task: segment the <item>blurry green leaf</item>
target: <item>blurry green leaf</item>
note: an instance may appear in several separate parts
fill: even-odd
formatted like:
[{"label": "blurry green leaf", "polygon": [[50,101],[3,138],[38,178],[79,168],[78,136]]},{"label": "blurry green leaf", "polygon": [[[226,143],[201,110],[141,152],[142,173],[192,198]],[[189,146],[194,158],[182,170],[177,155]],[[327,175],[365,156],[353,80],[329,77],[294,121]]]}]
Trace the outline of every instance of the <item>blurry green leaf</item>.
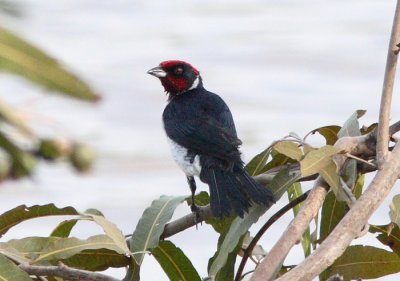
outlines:
[{"label": "blurry green leaf", "polygon": [[315,174],[319,172],[331,163],[332,159],[332,156],[338,153],[337,149],[334,146],[327,145],[315,150],[311,151],[305,156],[303,160],[300,161],[301,173],[303,177]]},{"label": "blurry green leaf", "polygon": [[389,223],[391,224],[383,225],[370,225],[369,230],[370,233],[378,233],[377,239],[384,245],[389,246],[392,250],[394,252],[398,255],[400,256],[400,230],[399,226],[393,223]]},{"label": "blurry green leaf", "polygon": [[[310,229],[309,226],[302,236],[301,242],[305,257],[309,256],[311,253],[311,238]],[[293,183],[288,189],[287,192],[288,194],[288,198],[290,202],[294,200],[303,194],[302,188],[300,183],[296,182],[297,183]],[[293,210],[294,216],[298,216],[297,215],[302,205],[302,203],[299,204],[292,208],[294,209]]]},{"label": "blurry green leaf", "polygon": [[[146,209],[143,214],[138,223],[130,241],[130,248],[133,253],[150,250],[158,245],[160,237],[164,229],[165,225],[171,218],[176,207],[185,200],[185,196],[176,197],[170,196],[161,196],[160,198],[152,202],[151,206]],[[144,257],[144,253],[139,254],[134,254],[133,256],[139,266],[141,264]]]},{"label": "blurry green leaf", "polygon": [[23,271],[16,265],[14,263],[4,256],[0,254],[0,280],[5,281],[17,281],[15,280],[22,281],[32,281],[32,280],[27,273]]},{"label": "blurry green leaf", "polygon": [[117,228],[117,226],[102,216],[92,215],[86,214],[84,215],[90,217],[93,221],[103,228],[103,229],[107,236],[111,238],[114,242],[125,254],[129,254],[130,250],[127,245],[126,239],[121,230]]},{"label": "blurry green leaf", "polygon": [[291,141],[281,141],[274,145],[273,148],[280,153],[285,155],[292,159],[299,161],[303,156],[303,154],[297,143],[295,143]]},{"label": "blurry green leaf", "polygon": [[301,178],[301,174],[298,172],[290,172],[290,170],[286,168],[280,170],[274,177],[272,180],[268,185],[269,190],[273,193],[275,200],[278,201],[290,186],[295,182]]},{"label": "blurry green leaf", "polygon": [[260,174],[262,169],[266,163],[267,160],[271,152],[271,148],[267,148],[267,149],[255,156],[245,167],[246,171],[252,176],[254,176]]},{"label": "blurry green leaf", "polygon": [[363,174],[359,173],[359,174],[356,181],[354,189],[354,192],[353,192],[356,198],[359,199],[362,194],[362,192],[365,180],[365,174]]},{"label": "blurry green leaf", "polygon": [[350,116],[343,125],[339,132],[338,131],[338,136],[339,138],[347,136],[360,136],[361,134],[360,132],[358,118],[362,117],[366,112],[366,110],[358,110]]},{"label": "blurry green leaf", "polygon": [[90,101],[95,101],[100,98],[91,90],[89,86],[65,68],[55,60],[22,39],[14,35],[5,29],[0,27],[0,70],[17,74],[35,83],[45,87],[51,90],[55,90],[64,94],[74,97]]},{"label": "blurry green leaf", "polygon": [[30,154],[21,150],[11,141],[8,138],[4,133],[0,131],[0,147],[4,149],[10,156],[12,160],[12,166],[11,168],[13,176],[17,178],[24,176],[30,175],[31,174],[36,163],[35,158]]},{"label": "blurry green leaf", "polygon": [[314,134],[317,132],[320,134],[325,138],[327,146],[328,145],[334,145],[338,138],[338,133],[341,128],[341,127],[336,125],[332,125],[330,126],[326,126],[318,128],[312,131],[312,134]]},{"label": "blurry green leaf", "polygon": [[361,134],[363,135],[367,134],[371,132],[375,129],[377,128],[378,123],[374,123],[369,126],[368,127],[364,126],[360,129]]},{"label": "blurry green leaf", "polygon": [[389,207],[390,207],[390,211],[389,214],[391,221],[391,222],[396,223],[399,227],[400,225],[400,194],[398,194],[393,197]]},{"label": "blurry green leaf", "polygon": [[82,144],[75,144],[72,149],[71,155],[70,156],[70,160],[73,166],[77,171],[81,172],[85,172],[89,171],[92,167],[96,156],[95,152],[90,146]]},{"label": "blurry green leaf", "polygon": [[[128,266],[131,263],[130,258],[123,254],[120,254],[114,251],[107,249],[91,249],[82,251],[66,259],[60,260],[66,265],[75,268],[93,271],[101,271],[105,270],[109,268],[119,268]],[[57,263],[58,261],[53,262]]]},{"label": "blurry green leaf", "polygon": [[320,234],[319,241],[321,244],[324,240],[331,232],[334,228],[340,221],[343,218],[347,211],[347,206],[345,202],[339,202],[334,193],[331,190],[327,195],[322,206],[321,217]]},{"label": "blurry green leaf", "polygon": [[80,215],[75,209],[71,207],[59,208],[52,204],[46,205],[36,205],[29,207],[25,205],[19,206],[0,215],[0,235],[4,235],[10,228],[26,220],[46,216],[71,215]]},{"label": "blurry green leaf", "polygon": [[137,264],[134,259],[132,259],[130,264],[128,267],[126,275],[123,280],[124,281],[139,281],[140,279],[140,265]]},{"label": "blurry green leaf", "polygon": [[46,261],[59,260],[66,259],[72,256],[85,250],[102,249],[108,249],[116,252],[122,254],[126,253],[117,245],[115,243],[111,238],[106,235],[96,235],[84,240],[72,237],[70,238],[59,238],[55,240],[49,240],[49,242],[42,250],[39,256],[32,262],[37,263],[42,261]]},{"label": "blurry green leaf", "polygon": [[62,222],[54,229],[50,235],[50,236],[64,238],[69,236],[72,230],[72,229],[76,224],[78,220],[76,219],[72,219],[70,220],[66,220]]},{"label": "blurry green leaf", "polygon": [[28,136],[32,136],[33,134],[31,131],[20,116],[13,107],[10,106],[3,101],[0,100],[0,119],[1,119],[13,126],[17,128],[23,133]]},{"label": "blurry green leaf", "polygon": [[182,250],[177,247],[170,241],[160,241],[159,245],[150,251],[159,263],[169,278],[170,281],[201,281],[201,279],[195,268],[193,266],[191,262],[182,251]]},{"label": "blurry green leaf", "polygon": [[228,259],[228,255],[236,248],[239,242],[243,235],[247,232],[251,225],[255,223],[259,218],[267,209],[265,206],[257,205],[253,205],[250,209],[248,214],[245,214],[243,218],[237,217],[234,219],[229,230],[226,235],[216,256],[209,269],[209,276],[215,276],[226,263]]},{"label": "blurry green leaf", "polygon": [[354,246],[349,246],[345,251],[342,256],[337,259],[328,269],[322,280],[326,280],[330,275],[338,274],[343,276],[344,280],[369,279],[379,278],[391,274],[396,273],[400,271],[400,257],[396,254],[382,249],[369,246],[356,245]]}]

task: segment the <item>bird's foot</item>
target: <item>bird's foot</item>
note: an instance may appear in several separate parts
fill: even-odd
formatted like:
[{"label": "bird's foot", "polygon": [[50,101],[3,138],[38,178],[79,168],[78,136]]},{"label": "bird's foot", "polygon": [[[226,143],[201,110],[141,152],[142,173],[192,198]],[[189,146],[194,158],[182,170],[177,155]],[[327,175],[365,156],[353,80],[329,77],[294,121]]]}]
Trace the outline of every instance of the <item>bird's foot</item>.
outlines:
[{"label": "bird's foot", "polygon": [[195,215],[195,219],[194,219],[196,227],[197,230],[198,228],[198,223],[202,224],[201,223],[200,216],[200,210],[199,206],[198,206],[194,204],[193,203],[190,207],[193,214],[194,213]]}]

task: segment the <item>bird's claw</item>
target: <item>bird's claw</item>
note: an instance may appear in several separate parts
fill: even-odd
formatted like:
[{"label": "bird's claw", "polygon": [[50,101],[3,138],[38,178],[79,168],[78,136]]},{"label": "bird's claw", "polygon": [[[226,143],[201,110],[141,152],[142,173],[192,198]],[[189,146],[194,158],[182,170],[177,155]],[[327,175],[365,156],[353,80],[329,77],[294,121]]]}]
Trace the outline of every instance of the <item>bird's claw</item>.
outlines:
[{"label": "bird's claw", "polygon": [[196,227],[197,230],[198,228],[198,223],[202,224],[201,223],[200,216],[200,209],[197,205],[193,204],[190,206],[192,213],[196,214],[195,215],[195,219],[194,219]]}]

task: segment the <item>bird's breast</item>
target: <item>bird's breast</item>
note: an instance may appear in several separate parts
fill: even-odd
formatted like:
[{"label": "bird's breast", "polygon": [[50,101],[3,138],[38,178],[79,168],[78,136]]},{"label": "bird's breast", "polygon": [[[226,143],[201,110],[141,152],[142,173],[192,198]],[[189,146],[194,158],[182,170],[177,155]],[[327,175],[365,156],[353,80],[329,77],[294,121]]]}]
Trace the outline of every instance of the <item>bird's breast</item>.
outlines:
[{"label": "bird's breast", "polygon": [[190,151],[186,148],[180,145],[168,137],[167,137],[174,160],[187,176],[199,176],[201,171],[200,160],[199,155],[197,155]]}]

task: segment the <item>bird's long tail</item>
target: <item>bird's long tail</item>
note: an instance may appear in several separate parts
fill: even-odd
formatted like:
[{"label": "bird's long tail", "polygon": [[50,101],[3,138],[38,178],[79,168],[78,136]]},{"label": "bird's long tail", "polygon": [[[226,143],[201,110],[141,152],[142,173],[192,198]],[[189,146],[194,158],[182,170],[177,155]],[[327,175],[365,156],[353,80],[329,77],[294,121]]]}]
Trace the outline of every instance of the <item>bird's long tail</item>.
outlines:
[{"label": "bird's long tail", "polygon": [[271,191],[255,181],[244,169],[240,164],[235,164],[232,170],[227,171],[217,168],[208,168],[203,167],[200,175],[200,179],[209,185],[210,193],[210,204],[213,215],[218,218],[223,218],[230,215],[234,211],[238,216],[243,217],[245,211],[247,212],[252,203],[261,204],[268,206],[275,202]]}]

